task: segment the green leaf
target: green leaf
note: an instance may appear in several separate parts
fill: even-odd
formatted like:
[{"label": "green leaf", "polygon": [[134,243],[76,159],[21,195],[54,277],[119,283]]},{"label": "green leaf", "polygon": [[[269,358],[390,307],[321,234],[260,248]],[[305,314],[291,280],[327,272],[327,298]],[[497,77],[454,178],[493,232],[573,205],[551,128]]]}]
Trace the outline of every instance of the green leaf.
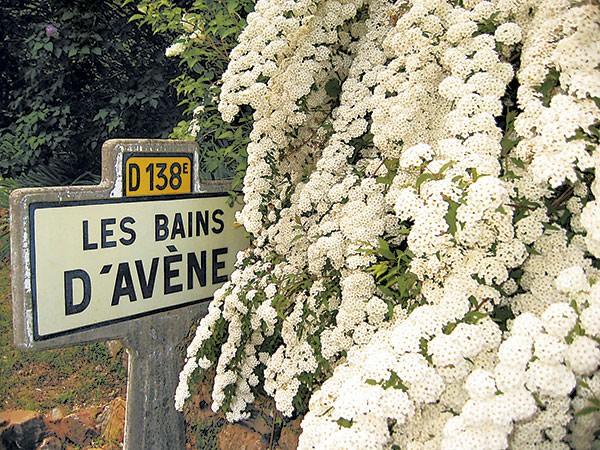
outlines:
[{"label": "green leaf", "polygon": [[586,407],[574,413],[575,418],[576,417],[586,415],[599,411],[599,408],[595,406],[588,406],[590,407]]},{"label": "green leaf", "polygon": [[428,350],[428,341],[426,338],[422,337],[420,340],[420,352],[428,362],[432,363],[432,358]]},{"label": "green leaf", "polygon": [[448,231],[454,236],[457,230],[456,218],[457,210],[460,205],[460,203],[454,201],[446,197],[445,200],[449,205],[448,211],[446,215],[445,214],[445,219],[448,225]]},{"label": "green leaf", "polygon": [[101,109],[94,117],[93,120],[104,120],[107,116],[108,112],[109,111],[105,109]]},{"label": "green leaf", "polygon": [[385,286],[381,285],[377,287],[382,291],[382,293],[391,297],[396,297],[396,295],[394,291]]},{"label": "green leaf", "polygon": [[382,384],[382,388],[385,390],[386,390],[394,386],[399,379],[398,375],[394,372],[392,370],[390,377],[386,382]]},{"label": "green leaf", "polygon": [[408,391],[408,387],[404,384],[400,377],[397,377],[396,383],[394,384],[393,388],[403,390],[401,391],[406,392]]},{"label": "green leaf", "polygon": [[543,94],[542,102],[545,107],[549,106],[552,98],[552,92],[559,82],[560,74],[555,68],[551,68],[548,73],[543,83],[539,86],[535,87],[537,91]]},{"label": "green leaf", "polygon": [[471,311],[466,314],[464,318],[464,322],[470,324],[474,324],[478,323],[481,319],[488,316],[488,315],[489,314],[478,311]]},{"label": "green leaf", "polygon": [[52,42],[46,42],[44,45],[44,49],[48,51],[52,51],[54,46]]},{"label": "green leaf", "polygon": [[501,144],[503,151],[503,155],[507,155],[510,151],[513,148],[518,144],[519,140],[513,140],[508,138],[504,138],[501,140]]},{"label": "green leaf", "polygon": [[351,420],[343,419],[345,418],[341,418],[337,420],[336,423],[342,427],[346,428],[350,428],[352,426],[353,422]]},{"label": "green leaf", "polygon": [[455,161],[450,161],[446,163],[439,169],[438,174],[439,175],[443,174],[448,168],[452,167],[455,163]]},{"label": "green leaf", "polygon": [[419,189],[420,185],[424,183],[426,181],[432,179],[436,179],[435,175],[434,175],[431,173],[422,173],[417,179],[415,187],[417,188],[415,189]]},{"label": "green leaf", "polygon": [[334,98],[338,98],[341,92],[341,86],[339,81],[337,78],[333,78],[329,80],[328,80],[326,84],[325,85],[325,89],[328,96]]},{"label": "green leaf", "polygon": [[518,167],[522,169],[524,168],[524,163],[520,159],[511,157],[511,161]]},{"label": "green leaf", "polygon": [[540,255],[542,254],[534,248],[533,245],[524,244],[529,254]]},{"label": "green leaf", "polygon": [[595,398],[589,398],[588,400],[595,406],[598,408],[600,408],[600,400],[599,400]]},{"label": "green leaf", "polygon": [[233,133],[231,130],[227,130],[229,131],[226,131],[217,136],[218,139],[226,139],[233,138]]},{"label": "green leaf", "polygon": [[468,298],[468,299],[472,307],[475,308],[478,306],[478,302],[476,298],[472,295]]},{"label": "green leaf", "polygon": [[390,260],[396,259],[394,255],[391,251],[388,244],[383,238],[379,237],[379,252],[386,258]]}]

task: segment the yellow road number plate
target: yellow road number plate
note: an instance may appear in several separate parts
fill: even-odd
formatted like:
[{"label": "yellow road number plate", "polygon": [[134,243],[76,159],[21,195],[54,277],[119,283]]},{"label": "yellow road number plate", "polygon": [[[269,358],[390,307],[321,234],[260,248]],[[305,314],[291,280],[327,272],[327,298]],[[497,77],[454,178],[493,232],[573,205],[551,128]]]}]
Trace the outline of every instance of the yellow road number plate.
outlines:
[{"label": "yellow road number plate", "polygon": [[140,196],[191,193],[193,180],[192,175],[193,158],[191,154],[166,154],[130,153],[124,155],[123,180],[124,196]]}]

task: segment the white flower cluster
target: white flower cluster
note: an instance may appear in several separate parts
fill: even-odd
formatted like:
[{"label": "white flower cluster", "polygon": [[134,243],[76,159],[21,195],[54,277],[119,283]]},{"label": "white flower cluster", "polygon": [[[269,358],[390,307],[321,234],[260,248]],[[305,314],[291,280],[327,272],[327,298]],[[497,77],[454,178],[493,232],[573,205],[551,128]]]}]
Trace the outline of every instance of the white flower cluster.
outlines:
[{"label": "white flower cluster", "polygon": [[[594,167],[593,159],[589,152],[587,142],[583,139],[574,139],[578,130],[587,131],[597,121],[598,107],[590,97],[598,97],[600,84],[597,73],[597,68],[600,61],[600,10],[591,4],[571,7],[570,2],[541,2],[537,5],[535,18],[522,24],[526,31],[526,41],[521,56],[521,67],[517,76],[520,84],[517,99],[520,107],[523,111],[515,121],[515,129],[524,139],[517,145],[517,155],[525,161],[531,162],[530,170],[536,181],[547,182],[555,188],[567,181],[577,182],[576,168],[582,170]],[[561,92],[552,92],[559,84]]]},{"label": "white flower cluster", "polygon": [[[245,206],[237,218],[253,236],[252,248],[240,254],[231,281],[217,293],[190,346],[175,400],[179,409],[189,394],[188,381],[193,370],[216,368],[212,409],[225,409],[229,420],[243,419],[260,379],[283,415],[292,416],[302,387],[314,390],[302,426],[299,449],[474,448],[591,448],[600,412],[574,416],[600,394],[600,348],[600,273],[591,257],[600,256],[600,191],[589,171],[600,167],[593,133],[599,120],[600,11],[597,5],[564,1],[502,0],[402,0],[393,5],[383,0],[259,0],[224,75],[220,109],[225,120],[232,120],[243,104],[255,110],[244,189]],[[418,289],[400,303],[392,294],[404,286],[382,284],[379,271],[387,266],[416,278]],[[504,332],[490,317],[504,310],[516,314]]]}]

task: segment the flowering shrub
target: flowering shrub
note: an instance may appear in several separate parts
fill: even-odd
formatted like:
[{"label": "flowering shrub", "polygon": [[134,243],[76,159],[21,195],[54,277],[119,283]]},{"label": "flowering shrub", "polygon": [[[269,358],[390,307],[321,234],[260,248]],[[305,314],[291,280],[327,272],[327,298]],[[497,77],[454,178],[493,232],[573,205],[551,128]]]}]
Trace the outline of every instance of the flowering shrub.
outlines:
[{"label": "flowering shrub", "polygon": [[245,206],[237,218],[254,237],[251,247],[238,255],[237,269],[212,302],[189,348],[176,396],[176,407],[183,406],[193,374],[214,367],[213,409],[225,411],[229,420],[241,420],[258,392],[272,396],[278,409],[288,417],[309,407],[302,423],[300,449],[497,448],[592,448],[600,420],[600,348],[600,270],[600,184],[593,178],[600,165],[597,149],[600,133],[600,10],[595,2],[507,0],[487,1],[402,0],[394,4],[379,0],[258,0],[223,77],[219,111],[228,122],[247,104],[255,111],[244,186]]}]

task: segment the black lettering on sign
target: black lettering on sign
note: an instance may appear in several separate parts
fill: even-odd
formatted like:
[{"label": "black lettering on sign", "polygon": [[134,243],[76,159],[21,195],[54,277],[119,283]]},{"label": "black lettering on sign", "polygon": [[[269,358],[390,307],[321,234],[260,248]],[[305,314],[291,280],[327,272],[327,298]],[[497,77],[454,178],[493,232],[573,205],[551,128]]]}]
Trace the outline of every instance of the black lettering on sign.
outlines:
[{"label": "black lettering on sign", "polygon": [[202,228],[204,235],[208,235],[209,229],[209,217],[208,215],[209,211],[205,209],[204,213],[204,217],[201,211],[196,211],[196,236],[200,236],[200,228]]},{"label": "black lettering on sign", "polygon": [[94,242],[89,243],[89,237],[88,222],[89,221],[85,220],[82,223],[82,228],[83,228],[82,232],[83,238],[83,249],[84,251],[89,250],[93,250],[98,248],[98,244]]},{"label": "black lettering on sign", "polygon": [[178,284],[172,285],[172,279],[179,276],[179,268],[171,269],[171,264],[183,261],[182,260],[182,254],[175,254],[177,255],[164,256],[164,294],[167,295],[172,293],[181,292],[183,289],[183,284]]},{"label": "black lettering on sign", "polygon": [[220,209],[215,209],[217,210],[213,211],[212,217],[213,221],[214,222],[220,226],[218,227],[213,226],[212,229],[213,233],[218,234],[222,232],[224,228],[224,224],[223,220],[219,218],[219,216],[223,216],[224,212]]},{"label": "black lettering on sign", "polygon": [[[158,179],[162,181],[162,183],[158,184],[157,182],[156,187],[159,190],[163,190],[167,187],[168,181],[167,177],[164,174],[165,168],[166,170],[167,164],[165,163],[157,163],[156,166],[159,170],[157,176]],[[150,166],[146,169],[150,169],[152,165],[151,163]],[[151,189],[152,191],[152,186]]]},{"label": "black lettering on sign", "polygon": [[[138,190],[140,185],[140,169],[137,163],[129,163],[128,179],[128,191],[132,192]],[[134,182],[135,179],[135,184]]]},{"label": "black lettering on sign", "polygon": [[168,222],[168,217],[163,214],[155,214],[155,242],[166,240],[169,235]]},{"label": "black lettering on sign", "polygon": [[134,243],[136,238],[136,233],[134,229],[127,227],[127,224],[134,224],[135,220],[131,217],[128,216],[121,219],[120,223],[120,227],[121,231],[131,236],[127,239],[123,238],[118,239],[124,245],[130,245]]},{"label": "black lettering on sign", "polygon": [[184,215],[186,213],[177,212],[172,217],[172,223],[166,214],[155,214],[155,241],[163,241],[168,238],[172,240],[178,237],[181,238],[198,237],[203,235],[206,236],[211,232],[218,235],[224,231],[225,225],[223,217],[225,213],[222,209],[215,209],[211,214],[211,210],[197,211],[187,211],[187,221]]},{"label": "black lettering on sign", "polygon": [[187,255],[187,289],[189,290],[193,289],[194,279],[194,273],[201,287],[206,286],[206,251],[202,250],[200,254],[200,265],[196,255],[194,252],[189,252]]},{"label": "black lettering on sign", "polygon": [[[91,281],[88,273],[81,269],[75,269],[75,270],[64,271],[64,287],[65,309],[65,315],[70,315],[79,313],[85,310],[89,305],[91,298]],[[75,279],[79,279],[83,284],[83,297],[79,303],[75,304],[73,296],[73,285]]]},{"label": "black lettering on sign", "polygon": [[179,213],[179,212],[175,214],[173,221],[173,225],[171,235],[171,239],[175,239],[174,238],[179,235],[182,239],[186,237],[184,228],[184,224],[181,213]]},{"label": "black lettering on sign", "polygon": [[142,260],[135,260],[136,269],[138,276],[138,280],[140,284],[142,295],[144,299],[151,297],[153,293],[159,261],[159,257],[153,258],[148,279],[146,279]]},{"label": "black lettering on sign", "polygon": [[170,178],[169,182],[171,189],[176,190],[181,186],[182,182],[181,174],[182,172],[181,165],[177,162],[175,162],[171,165],[170,170]]},{"label": "black lettering on sign", "polygon": [[123,262],[124,263],[119,263],[113,291],[111,306],[115,306],[118,305],[121,297],[127,295],[132,302],[137,300],[137,299],[129,266],[129,263]]},{"label": "black lettering on sign", "polygon": [[114,235],[114,230],[108,228],[108,227],[116,224],[116,218],[108,218],[106,219],[101,219],[101,248],[105,248],[116,247],[117,243],[113,240],[108,240],[109,237]]},{"label": "black lettering on sign", "polygon": [[226,266],[224,261],[219,261],[219,256],[227,253],[229,248],[220,248],[218,249],[213,249],[212,254],[212,284],[218,284],[227,281],[227,275],[219,275],[218,271]]},{"label": "black lettering on sign", "polygon": [[[114,229],[112,228],[116,223],[116,218],[106,218],[101,220],[101,240],[100,244],[101,248],[109,248],[117,246],[117,241],[109,238],[114,235]],[[136,238],[136,234],[135,229],[128,225],[132,225],[136,222],[132,217],[126,216],[120,220],[119,225],[121,232],[128,236],[119,238],[119,242],[124,245],[130,245],[134,243]],[[98,242],[90,242],[89,231],[89,224],[87,219],[82,222],[82,229],[83,251],[98,249]]]}]

